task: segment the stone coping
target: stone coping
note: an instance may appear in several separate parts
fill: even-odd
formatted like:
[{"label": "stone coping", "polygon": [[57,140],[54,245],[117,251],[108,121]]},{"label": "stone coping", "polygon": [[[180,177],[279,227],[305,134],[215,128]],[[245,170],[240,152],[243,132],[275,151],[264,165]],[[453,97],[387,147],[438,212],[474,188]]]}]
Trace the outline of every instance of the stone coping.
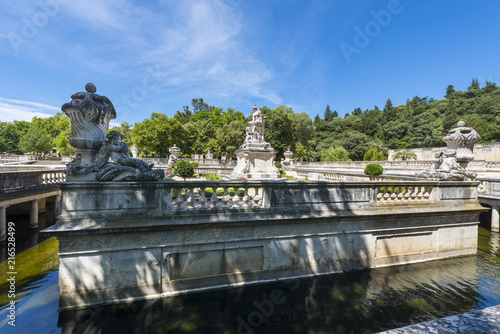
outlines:
[{"label": "stone coping", "polygon": [[410,334],[433,333],[451,333],[455,334],[460,333],[473,333],[478,334],[483,333],[487,334],[494,333],[500,333],[500,305],[491,307],[458,315],[452,316],[408,326],[400,328],[382,332],[379,334]]}]

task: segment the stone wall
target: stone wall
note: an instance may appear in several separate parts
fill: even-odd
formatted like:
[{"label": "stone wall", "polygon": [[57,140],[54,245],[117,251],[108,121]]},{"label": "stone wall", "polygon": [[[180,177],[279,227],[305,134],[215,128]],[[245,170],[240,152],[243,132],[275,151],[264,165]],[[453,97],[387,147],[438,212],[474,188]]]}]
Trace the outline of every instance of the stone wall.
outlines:
[{"label": "stone wall", "polygon": [[[413,181],[371,182],[293,182],[271,181],[235,182],[193,182],[62,183],[63,209],[60,221],[44,232],[58,237],[61,264],[59,274],[61,294],[60,309],[105,303],[112,303],[214,289],[358,269],[396,265],[476,253],[478,214],[483,211],[477,200],[477,182],[417,182]],[[218,190],[220,194],[213,196],[204,190]]]},{"label": "stone wall", "polygon": [[[500,161],[500,142],[491,143],[474,144],[474,156],[475,160],[496,161]],[[440,152],[446,150],[446,147],[442,147],[420,148],[410,148],[406,150],[413,152],[417,155],[417,160],[434,160],[434,152]],[[393,154],[402,150],[400,149],[389,149],[389,161],[393,160],[392,158]]]}]

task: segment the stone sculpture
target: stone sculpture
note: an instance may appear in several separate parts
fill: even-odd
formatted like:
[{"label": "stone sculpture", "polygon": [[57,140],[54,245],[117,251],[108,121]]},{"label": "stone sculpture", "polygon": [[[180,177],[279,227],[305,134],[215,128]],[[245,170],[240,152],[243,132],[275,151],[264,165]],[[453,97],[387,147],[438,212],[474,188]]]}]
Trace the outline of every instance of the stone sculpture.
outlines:
[{"label": "stone sculpture", "polygon": [[417,173],[416,177],[424,178],[443,181],[456,181],[473,180],[476,178],[477,174],[462,167],[457,161],[457,151],[453,149],[449,149],[444,152],[440,152],[435,155],[436,159],[434,165],[421,172]]},{"label": "stone sculpture", "polygon": [[286,170],[290,170],[293,166],[293,152],[288,149],[285,153],[284,151],[284,156],[285,158],[281,160],[282,168]]},{"label": "stone sculpture", "polygon": [[174,146],[169,148],[169,151],[170,155],[168,161],[167,160],[166,172],[169,177],[173,176],[173,170],[176,164],[179,160],[180,148],[178,148],[174,143]]},{"label": "stone sculpture", "polygon": [[481,138],[474,129],[466,127],[464,121],[457,122],[457,127],[449,131],[447,135],[442,140],[447,143],[447,150],[444,152],[436,152],[434,165],[421,172],[416,173],[416,177],[444,181],[454,181],[475,180],[477,174],[467,169],[468,163],[474,159],[473,152],[474,143],[481,139]]},{"label": "stone sculpture", "polygon": [[138,158],[138,155],[139,151],[135,145],[130,149],[130,150],[132,154],[133,158]]},{"label": "stone sculpture", "polygon": [[252,119],[246,129],[246,137],[244,142],[236,152],[238,162],[231,175],[231,178],[262,179],[275,179],[279,178],[279,171],[274,165],[274,159],[276,155],[276,151],[272,148],[270,144],[264,140],[264,130],[266,118],[255,105],[253,109]]},{"label": "stone sculpture", "polygon": [[95,94],[96,88],[91,82],[85,86],[87,92],[77,93],[71,96],[72,100],[62,106],[62,110],[70,117],[72,130],[71,145],[77,148],[78,152],[74,160],[67,165],[67,176],[80,176],[82,180],[94,179],[99,181],[152,180],[161,180],[164,176],[163,170],[152,170],[153,166],[139,159],[131,158],[126,144],[122,142],[122,135],[116,131],[111,131],[108,135],[109,121],[116,117],[116,112],[110,100],[106,97]]},{"label": "stone sculpture", "polygon": [[63,112],[67,114],[71,121],[71,125],[72,137],[69,141],[71,145],[77,149],[78,158],[81,164],[86,164],[91,163],[95,160],[103,141],[106,139],[110,120],[116,118],[116,112],[112,103],[107,97],[96,94],[96,88],[91,82],[85,85],[86,92],[79,92],[72,95],[70,102],[64,104],[61,108]]},{"label": "stone sculpture", "polygon": [[467,168],[470,161],[474,160],[473,150],[474,148],[474,143],[481,139],[480,135],[472,128],[468,127],[465,127],[465,122],[459,121],[456,128],[451,129],[448,133],[443,139],[444,143],[445,141],[448,149],[453,149],[457,151],[457,160],[463,168]]}]

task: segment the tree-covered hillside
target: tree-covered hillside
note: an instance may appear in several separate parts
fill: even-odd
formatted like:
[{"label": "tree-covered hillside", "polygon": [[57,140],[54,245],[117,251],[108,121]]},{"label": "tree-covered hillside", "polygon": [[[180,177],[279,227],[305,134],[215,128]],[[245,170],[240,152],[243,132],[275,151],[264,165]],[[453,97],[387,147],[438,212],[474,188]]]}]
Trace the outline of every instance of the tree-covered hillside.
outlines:
[{"label": "tree-covered hillside", "polygon": [[[342,118],[329,105],[312,120],[307,113],[296,113],[286,105],[271,109],[265,106],[259,108],[266,117],[265,138],[278,152],[278,158],[282,158],[284,150],[291,149],[299,161],[382,160],[387,158],[385,152],[390,148],[406,148],[444,146],[442,139],[446,132],[455,126],[460,119],[480,133],[483,142],[500,141],[500,88],[488,80],[482,88],[477,79],[473,79],[471,84],[466,91],[456,91],[451,84],[445,90],[445,99],[437,100],[415,96],[403,105],[394,106],[389,98],[384,107],[363,111],[358,107]],[[155,111],[149,118],[132,126],[125,122],[115,129],[123,134],[125,142],[130,148],[134,143],[144,156],[168,156],[168,148],[175,144],[180,147],[183,155],[204,154],[209,150],[217,156],[232,156],[244,140],[246,127],[251,115],[246,117],[242,112],[229,108],[225,111],[221,108],[209,105],[201,98],[191,100],[191,106],[185,106],[172,117]],[[0,122],[0,152],[17,153],[45,153],[54,147],[62,154],[75,154],[68,141],[71,133],[69,118],[59,113],[53,117],[42,119],[36,117],[30,122]]]}]

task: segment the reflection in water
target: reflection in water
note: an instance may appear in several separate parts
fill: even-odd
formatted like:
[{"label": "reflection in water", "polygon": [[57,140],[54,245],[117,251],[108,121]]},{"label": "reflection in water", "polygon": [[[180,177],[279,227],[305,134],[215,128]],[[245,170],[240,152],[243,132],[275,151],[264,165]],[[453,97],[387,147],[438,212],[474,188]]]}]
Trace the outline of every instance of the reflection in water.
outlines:
[{"label": "reflection in water", "polygon": [[[83,333],[302,333],[370,333],[500,304],[500,289],[497,279],[500,273],[500,258],[499,235],[480,228],[478,255],[418,264],[353,272],[221,291],[217,291],[103,307],[97,307],[57,313],[58,286],[55,262],[46,259],[46,273],[32,272],[19,287],[23,294],[18,302],[21,314],[16,331],[4,326],[5,306],[0,309],[0,326],[12,331],[42,332]],[[36,263],[42,262],[47,253],[27,253],[19,254]],[[56,244],[50,258],[55,259],[57,250]],[[4,289],[0,305],[6,305]]]}]

